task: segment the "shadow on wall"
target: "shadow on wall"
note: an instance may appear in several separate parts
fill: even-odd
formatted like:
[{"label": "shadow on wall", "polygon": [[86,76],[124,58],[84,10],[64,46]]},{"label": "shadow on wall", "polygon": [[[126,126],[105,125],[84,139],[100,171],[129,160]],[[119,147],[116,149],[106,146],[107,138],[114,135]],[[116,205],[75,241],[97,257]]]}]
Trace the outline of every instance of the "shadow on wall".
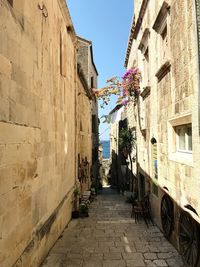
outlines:
[{"label": "shadow on wall", "polygon": [[[172,243],[182,256],[183,260],[187,266],[196,267],[200,267],[200,226],[193,217],[192,214],[198,215],[195,209],[189,204],[185,206],[185,210],[178,205],[176,200],[173,199],[169,194],[169,190],[165,185],[162,189],[158,184],[159,175],[157,172],[153,179],[142,169],[139,163],[137,163],[137,177],[134,177],[132,173],[130,176],[130,170],[123,155],[118,154],[112,149],[111,158],[111,167],[110,171],[111,175],[111,185],[119,191],[128,189],[137,195],[139,199],[143,199],[146,194],[150,192],[151,215],[154,221],[164,234],[165,237]],[[131,180],[134,182],[131,184]]]},{"label": "shadow on wall", "polygon": [[179,252],[182,256],[184,262],[187,266],[196,267],[200,267],[200,225],[195,220],[192,215],[198,215],[195,209],[189,205],[185,205],[185,209],[181,208],[177,203],[169,194],[169,190],[165,185],[163,188],[158,185],[159,173],[156,179],[152,179],[141,167],[140,164],[137,164],[137,172],[138,196],[141,200],[146,194],[146,193],[150,192],[151,213],[155,223],[156,223],[163,233],[166,238],[170,241]]},{"label": "shadow on wall", "polygon": [[126,191],[131,191],[135,193],[137,192],[137,180],[134,174],[132,172],[130,167],[129,169],[129,164],[127,161],[127,157],[121,152],[120,151],[118,155],[114,150],[112,150],[111,157],[110,176],[111,177],[110,180],[111,186],[123,192]]}]

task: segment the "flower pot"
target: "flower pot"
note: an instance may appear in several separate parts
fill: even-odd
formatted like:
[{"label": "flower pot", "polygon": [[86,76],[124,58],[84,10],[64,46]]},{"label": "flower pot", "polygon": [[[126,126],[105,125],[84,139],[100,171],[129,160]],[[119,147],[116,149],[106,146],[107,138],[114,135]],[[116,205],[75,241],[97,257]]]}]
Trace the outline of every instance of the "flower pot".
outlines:
[{"label": "flower pot", "polygon": [[72,218],[75,219],[79,218],[79,211],[72,211]]}]

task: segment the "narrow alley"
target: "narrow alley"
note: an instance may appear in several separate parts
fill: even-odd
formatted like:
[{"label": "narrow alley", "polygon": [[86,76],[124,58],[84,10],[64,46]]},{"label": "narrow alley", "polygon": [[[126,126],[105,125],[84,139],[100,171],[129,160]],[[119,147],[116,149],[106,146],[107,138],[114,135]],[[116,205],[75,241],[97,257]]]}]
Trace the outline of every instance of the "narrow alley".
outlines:
[{"label": "narrow alley", "polygon": [[125,197],[118,194],[113,190],[108,188],[104,188],[101,194],[90,204],[89,217],[87,218],[72,220],[52,249],[41,267],[61,267],[84,266],[97,267],[101,266],[106,267],[121,267],[125,266],[140,267],[147,266],[151,267],[158,266],[182,267],[183,265],[181,258],[175,249],[165,238],[157,227],[152,225],[147,226],[141,218],[137,225],[131,215],[131,205],[125,202]]},{"label": "narrow alley", "polygon": [[200,158],[200,0],[128,0],[124,1],[56,0],[0,0],[0,267],[107,267],[200,267],[200,178],[199,174]]}]

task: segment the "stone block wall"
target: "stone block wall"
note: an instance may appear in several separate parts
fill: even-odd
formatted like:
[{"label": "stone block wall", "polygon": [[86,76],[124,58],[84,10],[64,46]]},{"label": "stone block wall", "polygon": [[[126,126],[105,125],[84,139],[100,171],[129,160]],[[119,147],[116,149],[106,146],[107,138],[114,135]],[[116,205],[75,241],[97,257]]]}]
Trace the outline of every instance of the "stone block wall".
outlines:
[{"label": "stone block wall", "polygon": [[85,41],[81,39],[79,39],[78,50],[78,60],[81,64],[81,67],[88,83],[88,86],[90,86],[90,82],[89,84],[90,79],[89,74],[88,76],[90,70],[89,69],[89,65],[88,61],[89,57],[89,47],[90,43],[89,41]]},{"label": "stone block wall", "polygon": [[[199,106],[198,99],[199,99],[198,60],[197,38],[194,1],[181,0],[161,1],[148,1],[147,7],[140,20],[139,15],[141,6],[143,1],[138,0],[135,4],[135,17],[137,26],[138,17],[141,24],[138,33],[133,40],[128,59],[127,69],[136,64],[143,71],[144,54],[138,49],[139,45],[143,49],[147,42],[149,53],[149,61],[148,65],[149,77],[150,95],[144,98],[140,97],[140,104],[142,104],[146,124],[145,129],[141,131],[139,122],[141,118],[138,117],[137,108],[135,110],[137,126],[138,163],[146,179],[152,178],[153,172],[151,139],[154,138],[157,140],[158,166],[158,177],[157,186],[162,192],[166,186],[168,193],[183,210],[186,204],[191,205],[199,214],[200,202],[199,204],[198,190],[200,183],[198,172],[200,160],[199,153],[200,149],[199,130],[199,114],[198,110]],[[192,154],[188,157],[180,153],[174,153],[176,139],[175,130],[175,126],[192,123]],[[162,194],[158,193],[157,195],[153,194],[151,199],[155,218],[160,226],[160,215],[159,213]],[[163,5],[167,7],[165,11],[167,14],[167,36],[161,35],[162,27],[160,26],[163,22],[164,16],[159,18],[159,13]],[[135,119],[127,113],[129,121],[133,124]],[[145,36],[145,31],[149,32],[148,38],[144,42]],[[141,86],[141,92],[146,85],[142,81]],[[168,69],[166,67],[169,61]]]},{"label": "stone block wall", "polygon": [[71,216],[71,199],[75,178],[75,68],[76,64],[75,53],[75,37],[67,9],[63,0],[27,1],[20,1],[14,0],[12,7],[8,0],[0,0],[0,266],[4,267],[17,266],[38,266],[67,224]]},{"label": "stone block wall", "polygon": [[77,111],[78,124],[77,128],[78,138],[77,142],[78,147],[77,152],[79,155],[79,168],[81,163],[81,162],[87,158],[87,160],[89,164],[87,168],[88,172],[87,171],[88,176],[87,179],[81,179],[81,193],[84,193],[84,191],[90,189],[91,181],[91,176],[90,172],[92,164],[92,106],[90,97],[86,94],[86,90],[83,83],[82,83],[80,78],[78,76],[77,83],[77,91],[78,95],[77,102],[78,100]]}]

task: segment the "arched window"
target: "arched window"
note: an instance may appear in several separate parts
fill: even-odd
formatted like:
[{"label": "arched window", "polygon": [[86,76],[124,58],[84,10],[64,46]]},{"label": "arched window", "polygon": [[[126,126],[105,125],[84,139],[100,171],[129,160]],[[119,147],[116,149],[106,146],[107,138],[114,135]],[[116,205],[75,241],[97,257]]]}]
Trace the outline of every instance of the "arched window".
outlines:
[{"label": "arched window", "polygon": [[151,140],[151,150],[152,166],[152,193],[157,196],[158,196],[158,188],[157,184],[158,176],[158,168],[157,151],[157,140],[153,137]]}]

